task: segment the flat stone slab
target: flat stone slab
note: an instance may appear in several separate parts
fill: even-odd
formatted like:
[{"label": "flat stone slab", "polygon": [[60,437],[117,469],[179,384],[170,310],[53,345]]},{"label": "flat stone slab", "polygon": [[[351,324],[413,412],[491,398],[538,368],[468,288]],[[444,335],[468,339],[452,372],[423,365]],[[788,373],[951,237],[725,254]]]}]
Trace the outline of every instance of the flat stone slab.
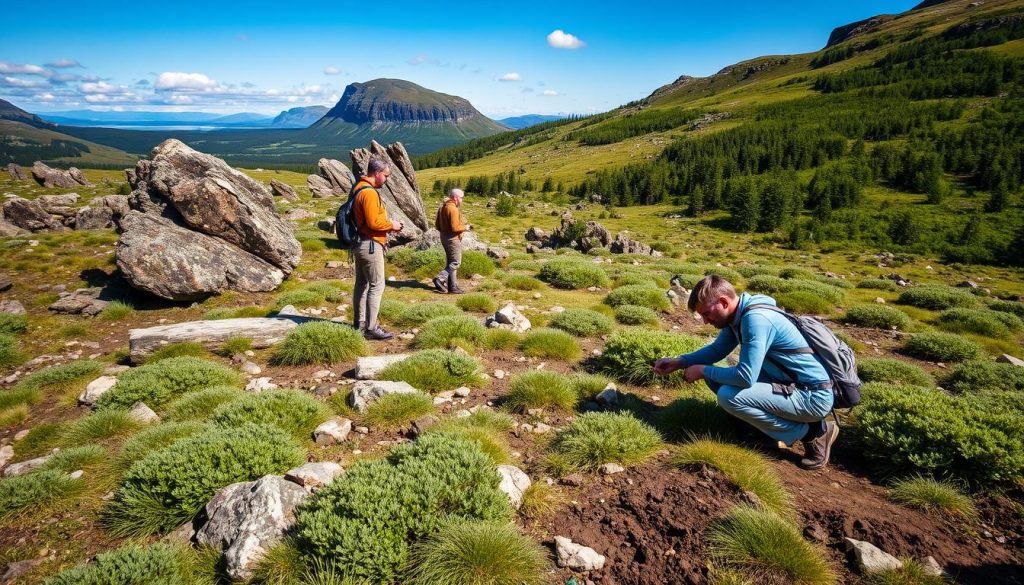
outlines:
[{"label": "flat stone slab", "polygon": [[307,463],[299,467],[290,470],[286,472],[284,478],[305,488],[307,492],[312,492],[330,483],[343,474],[345,470],[339,463],[329,462],[319,462]]},{"label": "flat stone slab", "polygon": [[390,365],[409,357],[409,353],[403,353],[399,354],[393,354],[363,357],[357,358],[357,362],[354,371],[355,377],[360,380],[371,380],[376,378],[380,371]]},{"label": "flat stone slab", "polygon": [[129,340],[130,360],[135,364],[141,364],[146,357],[167,344],[183,342],[196,342],[210,349],[217,349],[232,337],[244,337],[250,339],[254,348],[266,348],[282,340],[291,330],[308,319],[278,316],[214,320],[203,320],[129,330]]},{"label": "flat stone slab", "polygon": [[416,393],[420,391],[405,382],[380,381],[370,380],[365,380],[354,383],[349,398],[349,403],[356,411],[361,413],[365,411],[369,405],[388,394],[403,393]]}]

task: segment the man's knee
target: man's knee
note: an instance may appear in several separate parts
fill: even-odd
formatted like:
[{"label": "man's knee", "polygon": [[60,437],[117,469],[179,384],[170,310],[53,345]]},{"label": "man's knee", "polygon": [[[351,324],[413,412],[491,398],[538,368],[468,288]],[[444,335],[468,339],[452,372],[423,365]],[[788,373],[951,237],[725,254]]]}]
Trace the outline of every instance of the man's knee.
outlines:
[{"label": "man's knee", "polygon": [[739,402],[737,399],[741,389],[727,385],[723,385],[718,388],[716,393],[719,406],[724,410],[731,413],[737,411],[740,406]]}]

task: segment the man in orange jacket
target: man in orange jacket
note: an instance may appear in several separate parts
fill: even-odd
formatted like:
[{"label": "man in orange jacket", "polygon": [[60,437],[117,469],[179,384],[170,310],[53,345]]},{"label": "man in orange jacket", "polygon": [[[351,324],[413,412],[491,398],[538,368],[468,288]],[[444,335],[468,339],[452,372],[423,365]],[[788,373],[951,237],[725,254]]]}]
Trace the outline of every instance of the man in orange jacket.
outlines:
[{"label": "man in orange jacket", "polygon": [[384,256],[389,232],[401,232],[404,227],[401,221],[392,222],[388,219],[386,211],[378,191],[387,181],[391,173],[389,162],[375,157],[368,162],[366,176],[362,176],[353,188],[353,192],[358,191],[353,207],[354,220],[360,235],[359,241],[351,250],[355,265],[355,284],[353,292],[354,319],[352,325],[362,332],[365,338],[372,340],[384,340],[392,338],[393,334],[380,327],[377,320],[385,285],[385,263]]},{"label": "man in orange jacket", "polygon": [[435,226],[440,234],[441,243],[446,255],[446,265],[432,281],[437,292],[452,294],[464,294],[463,290],[458,287],[457,280],[457,270],[461,263],[461,242],[462,234],[471,227],[463,223],[459,210],[464,197],[464,192],[460,189],[455,188],[450,191],[448,198],[443,201],[437,212]]}]

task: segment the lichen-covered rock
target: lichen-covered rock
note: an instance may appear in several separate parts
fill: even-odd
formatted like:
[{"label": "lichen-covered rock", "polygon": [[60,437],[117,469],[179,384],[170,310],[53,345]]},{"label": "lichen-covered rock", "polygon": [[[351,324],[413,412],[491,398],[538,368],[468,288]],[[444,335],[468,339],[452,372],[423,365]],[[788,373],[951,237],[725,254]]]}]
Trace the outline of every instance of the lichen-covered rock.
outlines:
[{"label": "lichen-covered rock", "polygon": [[517,467],[510,465],[499,465],[497,468],[502,477],[499,489],[508,495],[513,507],[517,509],[521,507],[524,494],[530,486],[532,482],[527,474]]},{"label": "lichen-covered rock", "polygon": [[69,188],[79,186],[87,186],[91,184],[85,179],[84,175],[79,169],[72,167],[66,171],[52,168],[46,165],[40,161],[36,161],[31,170],[33,177],[39,185],[47,188],[58,187],[62,187]]},{"label": "lichen-covered rock", "polygon": [[309,175],[307,178],[307,186],[314,198],[328,198],[336,196],[336,195],[329,181],[318,175]]},{"label": "lichen-covered rock", "polygon": [[64,225],[49,214],[38,201],[29,200],[19,197],[13,197],[3,202],[3,216],[6,221],[17,228],[32,232],[61,231],[65,229]]},{"label": "lichen-covered rock", "polygon": [[356,180],[351,170],[338,160],[322,158],[318,161],[318,169],[320,176],[324,178],[330,184],[332,189],[337,196],[344,197],[350,192]]},{"label": "lichen-covered rock", "polygon": [[293,187],[277,179],[271,179],[270,184],[271,191],[274,196],[282,198],[289,201],[298,201],[299,199]]},{"label": "lichen-covered rock", "polygon": [[382,381],[370,380],[365,380],[354,383],[349,398],[350,405],[357,411],[361,413],[365,411],[369,405],[375,402],[387,394],[404,393],[416,393],[418,390],[405,382]]},{"label": "lichen-covered rock", "polygon": [[426,216],[411,160],[401,142],[384,147],[373,140],[369,149],[357,149],[350,152],[352,163],[352,170],[356,177],[364,175],[370,158],[376,156],[390,163],[392,172],[389,181],[378,190],[390,221],[401,221],[405,226],[402,232],[389,234],[389,242],[396,245],[418,241],[426,230],[430,228],[430,221]]}]

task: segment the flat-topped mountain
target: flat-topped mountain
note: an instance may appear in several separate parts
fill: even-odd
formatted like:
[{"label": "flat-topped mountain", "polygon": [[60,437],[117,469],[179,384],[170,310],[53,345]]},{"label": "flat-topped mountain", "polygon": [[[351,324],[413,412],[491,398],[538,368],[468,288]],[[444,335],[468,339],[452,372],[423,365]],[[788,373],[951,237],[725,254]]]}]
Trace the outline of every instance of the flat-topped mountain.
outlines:
[{"label": "flat-topped mountain", "polygon": [[459,123],[476,119],[490,121],[496,130],[505,130],[473,107],[469,101],[463,98],[434,91],[405,80],[381,78],[362,83],[353,83],[347,86],[340,100],[318,124],[325,125],[338,120],[356,124],[429,122],[434,123]]},{"label": "flat-topped mountain", "polygon": [[323,117],[330,109],[325,106],[310,106],[306,107],[296,107],[282,112],[273,119],[271,126],[277,128],[307,128]]}]

